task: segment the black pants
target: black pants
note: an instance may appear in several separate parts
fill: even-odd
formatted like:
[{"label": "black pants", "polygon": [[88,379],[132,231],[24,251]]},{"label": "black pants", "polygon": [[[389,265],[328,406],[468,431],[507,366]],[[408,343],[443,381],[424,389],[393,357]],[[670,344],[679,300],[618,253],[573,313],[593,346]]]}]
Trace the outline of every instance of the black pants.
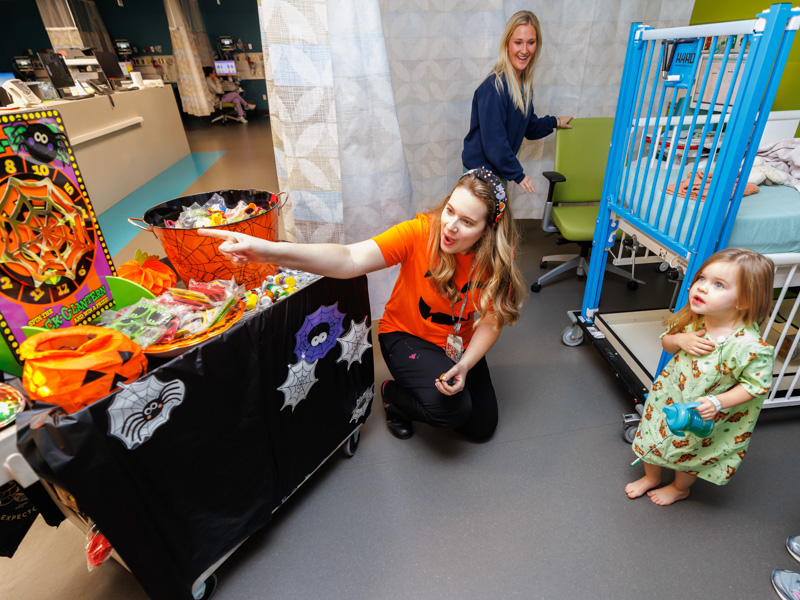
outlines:
[{"label": "black pants", "polygon": [[497,401],[485,357],[468,372],[464,389],[453,396],[442,395],[435,387],[434,380],[454,366],[452,360],[447,357],[443,349],[418,337],[402,332],[394,332],[378,335],[383,357],[395,381],[387,394],[397,416],[408,420],[426,423],[435,427],[451,428],[472,439],[481,440],[489,438],[497,427],[498,415]]}]

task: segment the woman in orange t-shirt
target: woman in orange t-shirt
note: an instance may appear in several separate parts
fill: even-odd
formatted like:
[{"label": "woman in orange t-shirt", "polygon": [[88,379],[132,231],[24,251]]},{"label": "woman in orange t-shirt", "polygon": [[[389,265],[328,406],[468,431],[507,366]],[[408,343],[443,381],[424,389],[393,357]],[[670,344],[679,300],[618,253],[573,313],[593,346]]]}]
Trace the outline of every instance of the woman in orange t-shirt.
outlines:
[{"label": "woman in orange t-shirt", "polygon": [[388,426],[393,435],[403,440],[413,436],[412,420],[440,427],[453,428],[472,439],[485,439],[492,435],[497,423],[497,401],[484,355],[498,339],[503,326],[515,324],[526,288],[513,258],[519,236],[506,204],[505,189],[497,176],[483,167],[463,174],[452,192],[434,210],[397,225],[371,239],[348,245],[271,242],[231,231],[204,229],[201,233],[224,241],[218,248],[236,263],[269,262],[335,278],[350,278],[398,264],[402,267],[378,328],[381,350],[394,380],[385,381],[381,388]]}]

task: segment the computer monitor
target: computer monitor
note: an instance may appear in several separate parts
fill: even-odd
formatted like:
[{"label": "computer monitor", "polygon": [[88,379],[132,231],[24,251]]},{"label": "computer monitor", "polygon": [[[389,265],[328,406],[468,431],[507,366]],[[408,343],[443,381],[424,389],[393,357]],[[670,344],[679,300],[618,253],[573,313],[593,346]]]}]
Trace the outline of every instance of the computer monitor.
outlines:
[{"label": "computer monitor", "polygon": [[218,39],[218,47],[221,52],[231,52],[235,50],[235,42],[231,36],[220,36]]},{"label": "computer monitor", "polygon": [[132,54],[132,49],[131,45],[129,41],[125,39],[118,39],[114,41],[115,49],[118,55],[122,56],[126,56]]},{"label": "computer monitor", "polygon": [[[723,72],[723,55],[711,55],[711,64],[702,99],[700,97],[700,89],[709,58],[708,53],[702,53],[699,58],[697,70],[698,75],[691,90],[691,105],[693,109],[699,100],[701,108],[706,110],[721,111],[725,105],[725,101],[732,84],[734,89],[730,99],[735,99],[744,70],[745,60],[742,60],[737,71],[737,55],[732,52],[728,58]],[[720,78],[720,72],[722,78],[716,98],[714,98],[714,91]]]},{"label": "computer monitor", "polygon": [[215,73],[219,76],[225,76],[236,75],[237,73],[235,61],[231,60],[227,61],[214,61]]},{"label": "computer monitor", "polygon": [[43,101],[58,100],[59,96],[58,92],[50,81],[28,81],[26,83],[31,90]]},{"label": "computer monitor", "polygon": [[48,74],[53,85],[57,89],[69,88],[75,85],[74,80],[63,58],[60,54],[52,53],[38,53],[39,58]]},{"label": "computer monitor", "polygon": [[126,78],[127,73],[124,74],[114,53],[101,51],[95,51],[94,55],[98,62],[105,76],[110,81]]},{"label": "computer monitor", "polygon": [[34,71],[34,66],[31,58],[26,56],[20,57],[14,57],[14,65],[16,70],[21,73],[30,72]]},{"label": "computer monitor", "polygon": [[16,78],[14,74],[10,72],[0,72],[0,87],[5,83],[10,80]]}]

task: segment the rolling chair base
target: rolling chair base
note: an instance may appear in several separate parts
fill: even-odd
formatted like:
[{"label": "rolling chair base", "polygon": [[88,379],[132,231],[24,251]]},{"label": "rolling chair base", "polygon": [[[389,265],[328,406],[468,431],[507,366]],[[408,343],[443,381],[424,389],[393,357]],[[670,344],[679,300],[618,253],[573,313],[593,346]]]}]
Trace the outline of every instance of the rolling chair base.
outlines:
[{"label": "rolling chair base", "polygon": [[[578,276],[585,276],[589,268],[589,264],[585,256],[578,255],[553,255],[544,257],[541,262],[542,268],[546,268],[548,261],[567,261],[538,278],[536,282],[531,285],[531,291],[537,293],[541,290],[543,283],[563,273],[572,269],[576,269]],[[644,285],[644,281],[633,278],[630,272],[624,270],[612,264],[607,263],[605,266],[606,271],[620,276],[628,280],[627,285],[628,289],[633,290],[637,288],[640,283]]]},{"label": "rolling chair base", "polygon": [[238,117],[227,114],[222,114],[210,120],[213,123],[220,122],[220,121],[224,124],[230,121],[239,122]]}]

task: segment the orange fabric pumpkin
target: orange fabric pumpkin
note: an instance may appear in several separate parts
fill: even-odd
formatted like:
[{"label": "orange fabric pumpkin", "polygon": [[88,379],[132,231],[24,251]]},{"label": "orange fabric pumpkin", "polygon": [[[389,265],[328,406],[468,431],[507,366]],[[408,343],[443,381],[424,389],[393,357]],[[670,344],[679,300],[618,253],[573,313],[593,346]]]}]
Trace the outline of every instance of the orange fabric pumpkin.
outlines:
[{"label": "orange fabric pumpkin", "polygon": [[135,259],[123,263],[117,270],[118,276],[143,286],[154,294],[159,295],[168,289],[175,286],[177,282],[177,276],[173,269],[159,261],[159,256],[150,256],[138,250],[136,250]]},{"label": "orange fabric pumpkin", "polygon": [[37,333],[29,338],[20,345],[20,355],[24,362],[22,384],[30,398],[58,405],[72,413],[110,394],[121,382],[130,383],[146,372],[147,360],[141,348],[120,332],[100,327],[85,325],[64,328]]}]

